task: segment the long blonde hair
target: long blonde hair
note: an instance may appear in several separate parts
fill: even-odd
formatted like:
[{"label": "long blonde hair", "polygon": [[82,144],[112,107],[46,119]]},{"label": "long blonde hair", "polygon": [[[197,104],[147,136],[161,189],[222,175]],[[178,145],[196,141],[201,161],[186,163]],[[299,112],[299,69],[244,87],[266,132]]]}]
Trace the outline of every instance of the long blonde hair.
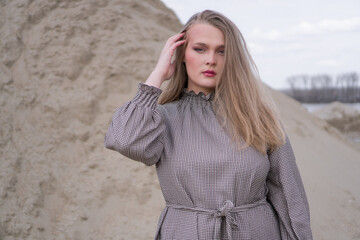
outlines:
[{"label": "long blonde hair", "polygon": [[[225,43],[225,59],[223,73],[216,85],[215,90],[215,95],[213,101],[214,111],[221,125],[227,132],[239,149],[249,146],[253,147],[263,154],[265,154],[284,144],[285,138],[285,133],[279,119],[279,115],[270,96],[265,91],[261,83],[257,68],[248,50],[244,39],[241,33],[234,23],[221,14],[210,10],[206,10],[192,16],[185,25],[183,29],[185,33],[184,39],[186,39],[186,32],[196,23],[207,23],[221,30],[224,35]],[[183,88],[187,87],[187,81],[188,77],[185,65],[183,62],[187,42],[176,49],[175,58],[175,71],[173,76],[166,88],[160,97],[159,104],[164,104],[179,99],[181,95]]]}]

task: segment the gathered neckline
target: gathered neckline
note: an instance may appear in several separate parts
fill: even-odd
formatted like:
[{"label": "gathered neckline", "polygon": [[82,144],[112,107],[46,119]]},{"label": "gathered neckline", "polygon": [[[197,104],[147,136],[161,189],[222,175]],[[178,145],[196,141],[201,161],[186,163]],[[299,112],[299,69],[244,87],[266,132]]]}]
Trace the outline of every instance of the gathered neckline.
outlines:
[{"label": "gathered neckline", "polygon": [[206,95],[205,93],[201,91],[197,94],[192,90],[188,91],[187,87],[186,89],[185,87],[182,92],[182,98],[188,98],[201,99],[207,101],[211,101],[213,100],[215,95],[215,91],[213,91]]}]

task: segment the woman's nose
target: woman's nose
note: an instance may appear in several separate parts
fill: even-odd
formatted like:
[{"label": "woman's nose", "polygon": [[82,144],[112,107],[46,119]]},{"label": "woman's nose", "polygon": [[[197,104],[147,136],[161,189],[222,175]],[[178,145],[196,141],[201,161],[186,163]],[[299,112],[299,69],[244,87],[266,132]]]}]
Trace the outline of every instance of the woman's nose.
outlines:
[{"label": "woman's nose", "polygon": [[206,64],[209,65],[215,65],[216,63],[215,54],[211,53],[209,53],[206,60]]}]

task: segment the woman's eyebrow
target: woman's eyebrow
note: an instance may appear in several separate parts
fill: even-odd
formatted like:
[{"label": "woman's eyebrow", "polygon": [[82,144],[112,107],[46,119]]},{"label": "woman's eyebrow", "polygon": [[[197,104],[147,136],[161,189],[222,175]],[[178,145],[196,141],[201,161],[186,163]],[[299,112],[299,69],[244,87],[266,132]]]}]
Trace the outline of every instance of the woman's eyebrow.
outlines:
[{"label": "woman's eyebrow", "polygon": [[[208,47],[208,45],[204,43],[200,42],[195,42],[194,44],[206,47]],[[223,48],[226,46],[224,45],[220,45],[216,46],[216,48]]]}]

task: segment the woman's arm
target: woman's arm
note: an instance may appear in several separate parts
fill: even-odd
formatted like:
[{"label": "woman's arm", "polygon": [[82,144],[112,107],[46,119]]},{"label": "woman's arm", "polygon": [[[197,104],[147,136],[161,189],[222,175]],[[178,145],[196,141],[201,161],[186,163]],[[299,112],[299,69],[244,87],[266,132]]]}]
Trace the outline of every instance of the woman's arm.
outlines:
[{"label": "woman's arm", "polygon": [[312,240],[312,234],[310,226],[310,216],[308,203],[301,177],[295,161],[295,157],[288,137],[286,134],[286,143],[269,154],[270,168],[267,180],[267,185],[269,190],[268,194],[268,198],[277,213],[279,220],[282,239],[303,240]]},{"label": "woman's arm", "polygon": [[161,89],[141,83],[138,86],[138,91],[136,95],[133,99],[117,109],[113,116],[112,121],[105,137],[105,147],[117,151],[123,155],[134,160],[140,161],[147,165],[151,165],[156,163],[160,159],[164,146],[163,134],[165,130],[165,126],[162,115],[156,110],[157,100],[162,91]]}]

